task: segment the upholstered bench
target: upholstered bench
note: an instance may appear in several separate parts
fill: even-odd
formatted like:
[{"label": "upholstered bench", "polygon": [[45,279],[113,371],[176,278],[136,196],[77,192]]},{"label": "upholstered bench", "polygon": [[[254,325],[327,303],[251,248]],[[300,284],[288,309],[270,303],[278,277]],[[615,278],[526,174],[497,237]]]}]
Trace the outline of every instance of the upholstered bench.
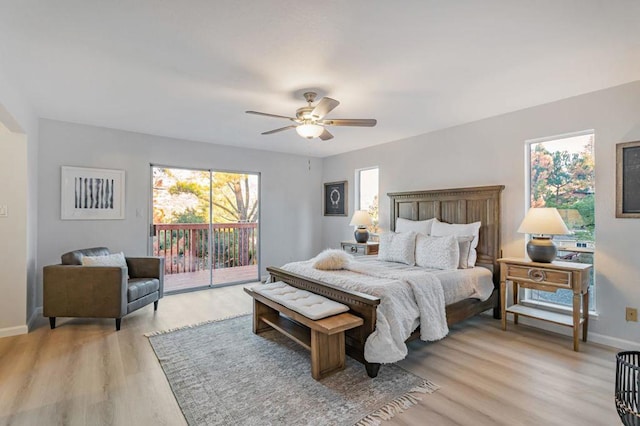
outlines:
[{"label": "upholstered bench", "polygon": [[282,282],[263,284],[243,288],[254,299],[253,316],[253,333],[258,334],[268,330],[274,329],[311,351],[311,372],[314,379],[318,380],[345,368],[345,331],[363,325],[363,319],[347,312],[349,308],[347,306],[310,292],[296,288]]}]

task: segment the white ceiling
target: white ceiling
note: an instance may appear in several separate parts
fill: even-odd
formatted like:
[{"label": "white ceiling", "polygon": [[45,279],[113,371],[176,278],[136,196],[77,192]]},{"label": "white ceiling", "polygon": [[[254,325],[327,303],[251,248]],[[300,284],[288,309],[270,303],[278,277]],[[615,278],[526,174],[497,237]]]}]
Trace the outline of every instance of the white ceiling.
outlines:
[{"label": "white ceiling", "polygon": [[[553,0],[361,1],[239,0],[121,1],[87,0],[0,0],[0,71],[23,92],[41,117],[193,140],[316,156],[326,156],[392,141],[640,79],[640,2],[633,0]],[[290,124],[285,120],[244,114],[247,109],[292,116],[297,108],[305,105],[301,92],[310,87],[342,102],[327,118],[376,118],[379,124],[373,128],[331,127],[334,139],[327,141],[301,139],[293,130],[266,136],[259,133]]]}]

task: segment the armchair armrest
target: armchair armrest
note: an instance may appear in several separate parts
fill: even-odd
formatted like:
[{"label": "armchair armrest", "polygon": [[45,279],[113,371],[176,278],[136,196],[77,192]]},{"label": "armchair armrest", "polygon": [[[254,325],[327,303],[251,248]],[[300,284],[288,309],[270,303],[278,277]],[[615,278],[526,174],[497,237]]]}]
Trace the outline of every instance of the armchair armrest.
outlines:
[{"label": "armchair armrest", "polygon": [[159,281],[159,297],[163,297],[164,267],[164,263],[165,259],[162,257],[147,256],[145,257],[126,257],[129,275],[132,278],[157,278]]},{"label": "armchair armrest", "polygon": [[50,317],[91,317],[120,318],[127,314],[127,267],[114,267],[67,265],[52,265],[43,267],[43,315]]}]

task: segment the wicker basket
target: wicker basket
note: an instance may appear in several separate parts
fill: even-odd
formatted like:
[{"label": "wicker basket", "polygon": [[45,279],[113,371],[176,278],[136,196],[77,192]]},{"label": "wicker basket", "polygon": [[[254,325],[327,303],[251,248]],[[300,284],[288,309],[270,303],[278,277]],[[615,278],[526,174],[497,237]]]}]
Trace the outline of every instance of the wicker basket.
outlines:
[{"label": "wicker basket", "polygon": [[616,407],[619,415],[622,421],[625,426],[640,426],[640,352],[630,351],[618,353],[616,357],[616,370],[615,399]]}]

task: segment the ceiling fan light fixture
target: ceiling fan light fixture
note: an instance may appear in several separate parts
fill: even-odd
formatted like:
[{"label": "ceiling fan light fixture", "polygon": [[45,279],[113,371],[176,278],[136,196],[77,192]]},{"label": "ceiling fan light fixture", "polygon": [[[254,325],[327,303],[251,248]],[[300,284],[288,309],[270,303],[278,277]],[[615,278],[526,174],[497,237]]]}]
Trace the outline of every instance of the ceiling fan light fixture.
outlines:
[{"label": "ceiling fan light fixture", "polygon": [[279,115],[249,110],[245,113],[269,117],[284,119],[291,121],[293,124],[261,133],[263,135],[270,135],[295,128],[297,133],[301,136],[307,139],[320,138],[323,142],[334,138],[326,126],[342,126],[373,127],[378,122],[374,119],[325,119],[325,116],[338,106],[340,102],[334,99],[328,97],[324,97],[314,106],[312,105],[317,95],[315,92],[305,92],[304,96],[309,105],[297,109],[294,117]]},{"label": "ceiling fan light fixture", "polygon": [[316,138],[320,136],[324,131],[324,127],[316,124],[303,124],[296,127],[296,132],[301,136],[308,139]]}]

